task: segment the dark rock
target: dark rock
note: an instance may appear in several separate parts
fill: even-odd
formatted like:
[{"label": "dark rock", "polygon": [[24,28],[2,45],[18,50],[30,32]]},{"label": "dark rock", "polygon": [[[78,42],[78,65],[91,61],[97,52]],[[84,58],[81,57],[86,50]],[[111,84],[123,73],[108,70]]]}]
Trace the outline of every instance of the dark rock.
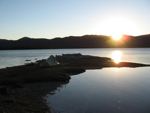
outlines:
[{"label": "dark rock", "polygon": [[7,87],[1,87],[0,90],[0,95],[1,95],[5,96],[9,94]]}]

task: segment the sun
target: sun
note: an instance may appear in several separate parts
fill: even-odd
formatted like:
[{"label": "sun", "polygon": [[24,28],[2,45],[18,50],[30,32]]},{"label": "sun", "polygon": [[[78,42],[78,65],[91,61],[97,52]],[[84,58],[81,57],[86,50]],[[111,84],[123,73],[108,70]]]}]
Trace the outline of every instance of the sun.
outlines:
[{"label": "sun", "polygon": [[137,25],[134,19],[134,22],[133,19],[127,16],[123,15],[109,15],[111,16],[103,17],[103,19],[101,19],[101,21],[96,24],[94,28],[93,26],[93,29],[97,35],[98,33],[101,34],[109,36],[111,36],[113,40],[117,41],[121,40],[122,36],[125,35],[134,35],[139,33],[139,27],[137,27]]},{"label": "sun", "polygon": [[115,34],[111,35],[111,38],[115,41],[120,41],[122,39],[123,35],[124,34]]},{"label": "sun", "polygon": [[[129,32],[133,31],[131,32],[135,32],[133,28],[134,28],[134,26],[131,20],[128,19],[123,17],[112,17],[106,20],[107,26],[107,30],[105,32],[111,36],[113,40],[117,41],[121,40],[122,36],[125,34],[132,34]],[[133,29],[130,29],[131,28]]]}]

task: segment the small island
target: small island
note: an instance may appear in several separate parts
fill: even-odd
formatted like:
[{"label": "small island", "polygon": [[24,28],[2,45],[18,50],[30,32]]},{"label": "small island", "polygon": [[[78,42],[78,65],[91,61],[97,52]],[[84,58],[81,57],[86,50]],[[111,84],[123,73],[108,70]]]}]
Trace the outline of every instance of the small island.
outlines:
[{"label": "small island", "polygon": [[55,56],[51,55],[48,59],[44,59],[18,66],[4,68],[0,70],[0,110],[1,112],[12,113],[43,113],[52,112],[52,110],[48,107],[46,103],[45,96],[50,93],[54,93],[55,90],[63,85],[68,83],[71,77],[71,75],[74,75],[82,73],[89,69],[99,69],[113,67],[129,67],[133,68],[137,67],[150,66],[149,64],[143,64],[139,63],[127,62],[114,63],[112,59],[110,58],[104,57],[100,57],[87,55],[83,55],[79,53],[75,54],[67,54],[57,55]]}]

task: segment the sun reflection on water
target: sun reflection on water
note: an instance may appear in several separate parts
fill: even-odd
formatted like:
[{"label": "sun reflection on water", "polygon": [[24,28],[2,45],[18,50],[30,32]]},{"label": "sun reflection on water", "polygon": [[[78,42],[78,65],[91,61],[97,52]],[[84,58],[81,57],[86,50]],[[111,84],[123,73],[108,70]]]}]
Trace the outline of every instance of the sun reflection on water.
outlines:
[{"label": "sun reflection on water", "polygon": [[120,63],[122,60],[122,52],[118,50],[116,50],[112,52],[111,57],[116,64]]}]

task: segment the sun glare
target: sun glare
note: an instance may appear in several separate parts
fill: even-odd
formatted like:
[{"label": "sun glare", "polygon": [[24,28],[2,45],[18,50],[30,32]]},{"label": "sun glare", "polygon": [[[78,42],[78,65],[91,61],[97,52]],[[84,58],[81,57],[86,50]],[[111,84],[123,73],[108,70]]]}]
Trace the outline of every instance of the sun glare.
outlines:
[{"label": "sun glare", "polygon": [[122,39],[123,35],[124,34],[115,34],[111,35],[111,38],[116,41],[118,41]]},{"label": "sun glare", "polygon": [[113,40],[117,41],[121,40],[122,36],[125,35],[131,35],[138,34],[139,30],[137,26],[137,23],[136,25],[134,20],[129,17],[121,15],[112,15],[110,16],[104,17],[103,20],[102,20],[98,23],[96,23],[96,25],[92,27],[94,32],[96,33],[103,34],[109,36],[111,36]]},{"label": "sun glare", "polygon": [[118,64],[120,61],[121,63],[122,57],[122,52],[118,50],[116,50],[112,52],[111,58],[112,58],[114,62]]}]

